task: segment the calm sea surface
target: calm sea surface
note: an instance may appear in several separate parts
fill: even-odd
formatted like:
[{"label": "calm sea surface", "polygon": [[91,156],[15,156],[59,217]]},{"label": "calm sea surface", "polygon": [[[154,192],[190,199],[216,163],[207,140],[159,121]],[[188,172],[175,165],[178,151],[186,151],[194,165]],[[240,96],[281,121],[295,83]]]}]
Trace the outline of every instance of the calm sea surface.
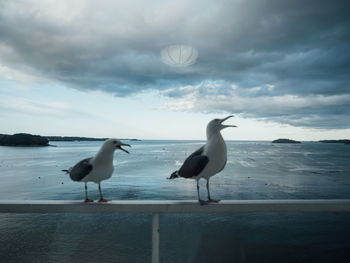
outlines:
[{"label": "calm sea surface", "polygon": [[[350,213],[243,213],[239,214],[201,214],[161,215],[161,262],[350,262]],[[350,146],[341,144],[327,144],[307,142],[300,144],[272,144],[268,142],[228,142],[228,159],[226,167],[222,172],[211,179],[211,196],[217,199],[338,199],[350,198]],[[150,262],[151,216],[147,214],[137,215],[85,214],[0,214],[0,262]],[[83,184],[71,181],[61,170],[73,166],[77,161],[95,154],[103,142],[52,142],[58,147],[27,148],[17,147],[0,147],[0,199],[51,199],[84,200]],[[102,183],[103,196],[108,199],[136,200],[140,199],[166,199],[171,200],[196,199],[195,181],[180,179],[170,181],[166,179],[174,170],[178,169],[186,157],[204,143],[196,141],[131,141],[130,156],[118,150],[114,158],[115,171],[111,179]],[[89,198],[98,199],[97,184],[89,183]],[[201,196],[206,199],[205,181],[201,185]]]}]

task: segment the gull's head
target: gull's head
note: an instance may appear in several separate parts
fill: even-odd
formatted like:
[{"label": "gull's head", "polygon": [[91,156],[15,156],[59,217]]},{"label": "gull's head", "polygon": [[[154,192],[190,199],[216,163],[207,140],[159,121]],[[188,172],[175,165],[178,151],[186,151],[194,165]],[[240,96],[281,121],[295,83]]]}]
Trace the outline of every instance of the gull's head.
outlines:
[{"label": "gull's head", "polygon": [[102,147],[103,151],[104,150],[114,151],[118,149],[123,151],[127,153],[129,153],[128,151],[121,147],[124,146],[132,147],[128,144],[126,144],[122,142],[118,139],[109,139],[105,141]]},{"label": "gull's head", "polygon": [[214,119],[208,123],[207,128],[207,136],[209,137],[211,135],[221,131],[223,129],[229,127],[238,127],[234,125],[227,125],[223,124],[223,122],[232,117],[234,117],[235,116],[231,115],[227,117],[222,119]]}]

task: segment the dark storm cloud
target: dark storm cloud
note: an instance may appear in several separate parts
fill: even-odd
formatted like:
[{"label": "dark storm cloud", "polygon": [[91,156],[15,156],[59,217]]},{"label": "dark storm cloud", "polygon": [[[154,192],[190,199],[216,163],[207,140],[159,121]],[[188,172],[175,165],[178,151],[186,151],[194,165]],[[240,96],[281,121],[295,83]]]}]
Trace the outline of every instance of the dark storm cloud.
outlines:
[{"label": "dark storm cloud", "polygon": [[[145,90],[156,89],[167,97],[191,101],[191,110],[210,111],[232,111],[260,118],[273,118],[277,121],[302,126],[342,128],[349,127],[349,122],[346,117],[350,112],[347,99],[342,105],[322,104],[318,98],[346,98],[350,92],[350,21],[348,13],[350,5],[347,1],[307,1],[303,0],[289,1],[272,0],[238,1],[183,1],[171,3],[160,1],[143,2],[139,1],[102,1],[98,2],[74,1],[59,1],[52,7],[48,1],[0,1],[0,66],[30,75],[64,83],[68,86],[82,90],[99,89],[122,97]],[[194,46],[200,53],[196,64],[187,68],[172,68],[160,62],[159,53],[162,48],[174,44],[185,44]],[[289,106],[308,98],[316,104],[300,108]],[[324,120],[339,115],[339,121],[327,126]],[[276,108],[268,107],[268,101],[283,100],[282,104],[269,103]],[[262,107],[253,107],[242,102],[252,101]],[[210,95],[215,104],[206,102]],[[240,107],[230,107],[240,100]]]}]

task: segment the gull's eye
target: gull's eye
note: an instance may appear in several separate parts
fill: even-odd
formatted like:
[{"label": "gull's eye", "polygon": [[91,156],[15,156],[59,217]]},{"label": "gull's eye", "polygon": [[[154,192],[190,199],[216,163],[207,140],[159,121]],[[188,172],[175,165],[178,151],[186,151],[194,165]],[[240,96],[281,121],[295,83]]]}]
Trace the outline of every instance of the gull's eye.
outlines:
[{"label": "gull's eye", "polygon": [[215,122],[218,122],[219,120],[220,119],[215,119]]},{"label": "gull's eye", "polygon": [[116,142],[118,141],[113,141],[114,144],[118,143]]}]

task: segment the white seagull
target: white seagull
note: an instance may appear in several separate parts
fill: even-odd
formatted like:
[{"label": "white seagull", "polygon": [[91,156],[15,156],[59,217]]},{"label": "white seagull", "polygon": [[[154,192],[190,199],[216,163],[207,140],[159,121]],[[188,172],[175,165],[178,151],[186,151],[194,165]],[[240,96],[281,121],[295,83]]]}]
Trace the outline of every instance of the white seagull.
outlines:
[{"label": "white seagull", "polygon": [[[207,204],[210,202],[218,202],[221,200],[215,200],[210,197],[209,185],[209,181],[210,177],[218,173],[223,170],[226,164],[227,158],[227,150],[225,142],[220,132],[223,129],[229,127],[238,127],[234,125],[227,125],[221,124],[226,120],[234,116],[231,115],[223,119],[215,119],[209,122],[206,129],[207,139],[206,144],[196,151],[189,156],[185,161],[179,170],[172,173],[169,179],[173,179],[179,177],[189,178],[197,180],[197,190],[198,200],[201,205]],[[199,192],[199,181],[201,178],[205,178],[207,182],[206,184],[208,195],[208,201],[201,200]]]},{"label": "white seagull", "polygon": [[132,147],[128,144],[123,144],[120,140],[116,139],[107,139],[103,144],[101,148],[97,154],[93,157],[87,158],[79,162],[74,166],[66,170],[62,170],[70,175],[70,178],[74,181],[85,182],[85,202],[93,202],[93,200],[89,199],[87,193],[87,182],[92,182],[97,183],[100,195],[99,202],[107,202],[108,200],[104,199],[102,194],[101,187],[101,181],[108,179],[112,176],[114,168],[113,163],[113,159],[114,151],[117,149],[121,150],[127,153],[130,153],[120,146],[125,146]]}]

